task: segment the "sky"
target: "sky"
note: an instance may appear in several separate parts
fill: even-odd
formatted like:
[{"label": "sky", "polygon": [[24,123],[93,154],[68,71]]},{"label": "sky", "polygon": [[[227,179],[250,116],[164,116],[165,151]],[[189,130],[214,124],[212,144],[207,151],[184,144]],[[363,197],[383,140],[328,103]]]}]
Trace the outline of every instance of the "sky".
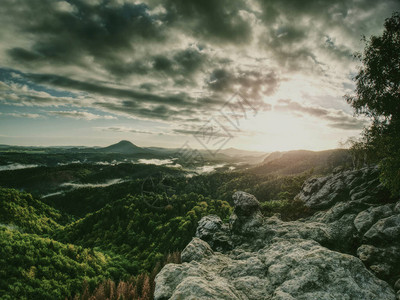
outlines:
[{"label": "sky", "polygon": [[143,147],[150,146],[177,148],[182,147],[215,149],[231,147],[261,151],[304,149],[319,150],[341,147],[349,138],[358,136],[369,121],[355,116],[343,96],[354,92],[354,79],[360,64],[352,55],[365,47],[361,36],[381,35],[384,20],[400,9],[400,1],[344,0],[321,1],[309,0],[146,0],[142,1],[126,0],[2,0],[0,10],[0,144],[23,145],[66,145],[105,146],[124,139]]}]

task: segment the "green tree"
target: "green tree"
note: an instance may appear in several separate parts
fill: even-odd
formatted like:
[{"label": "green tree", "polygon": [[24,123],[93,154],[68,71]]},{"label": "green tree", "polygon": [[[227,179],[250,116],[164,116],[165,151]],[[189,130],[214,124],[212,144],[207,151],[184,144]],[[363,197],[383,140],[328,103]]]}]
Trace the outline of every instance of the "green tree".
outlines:
[{"label": "green tree", "polygon": [[363,149],[368,160],[374,162],[379,162],[381,170],[381,180],[391,191],[395,195],[400,195],[400,15],[397,11],[389,18],[385,20],[384,27],[384,33],[380,36],[373,36],[367,40],[364,38],[366,45],[363,54],[357,54],[362,63],[358,73],[355,78],[356,86],[355,94],[345,96],[348,103],[352,105],[357,115],[364,115],[370,118],[372,122],[368,128],[365,128],[361,139],[353,144],[354,149]]}]

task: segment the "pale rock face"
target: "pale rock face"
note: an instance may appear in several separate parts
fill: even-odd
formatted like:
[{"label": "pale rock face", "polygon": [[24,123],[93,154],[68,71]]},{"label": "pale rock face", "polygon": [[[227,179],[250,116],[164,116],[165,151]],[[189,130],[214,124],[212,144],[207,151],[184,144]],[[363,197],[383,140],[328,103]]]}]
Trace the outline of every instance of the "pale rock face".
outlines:
[{"label": "pale rock face", "polygon": [[202,259],[213,254],[214,253],[209,244],[204,241],[196,237],[192,239],[192,240],[185,248],[182,252],[181,254],[181,258],[182,262],[200,261]]},{"label": "pale rock face", "polygon": [[254,236],[262,225],[263,221],[263,217],[260,211],[260,204],[256,197],[246,192],[239,191],[234,193],[232,197],[234,202],[234,206],[235,208],[234,213],[230,218],[230,225],[233,232],[239,232],[248,234],[250,236]]},{"label": "pale rock face", "polygon": [[366,232],[364,236],[364,240],[369,241],[380,241],[385,242],[389,244],[395,242],[400,242],[400,213],[392,216],[382,219],[378,221]]},{"label": "pale rock face", "polygon": [[196,236],[201,239],[207,238],[210,237],[221,228],[223,223],[221,219],[218,216],[214,215],[211,215],[204,217],[199,221],[198,226],[196,232]]},{"label": "pale rock face", "polygon": [[398,274],[399,265],[400,259],[400,255],[399,248],[395,246],[379,247],[364,244],[360,246],[357,250],[357,255],[373,272],[375,274],[381,278],[393,284],[396,279],[396,273]]},{"label": "pale rock face", "polygon": [[395,294],[388,284],[372,275],[356,257],[332,251],[321,246],[316,242],[298,239],[278,241],[256,252],[244,256],[228,255],[217,253],[202,260],[200,265],[195,261],[178,265],[168,265],[157,275],[155,299],[315,299],[363,299],[367,300],[384,299],[395,299]]},{"label": "pale rock face", "polygon": [[315,209],[323,209],[328,208],[340,201],[359,200],[366,203],[379,201],[382,198],[388,197],[389,194],[379,182],[378,176],[379,170],[375,167],[373,168],[364,168],[360,170],[352,171],[346,171],[319,178],[313,178],[305,182],[302,190],[297,197],[301,200],[305,202],[306,205]]},{"label": "pale rock face", "polygon": [[239,216],[247,216],[259,211],[260,207],[260,204],[256,197],[248,193],[240,191],[234,193],[232,197],[234,202],[235,210],[236,214]]},{"label": "pale rock face", "polygon": [[400,299],[400,201],[396,203],[390,200],[377,179],[377,168],[365,168],[357,171],[337,171],[334,175],[308,180],[304,185],[302,191],[297,197],[307,205],[322,210],[317,212],[310,218],[287,222],[281,221],[279,217],[263,218],[258,200],[254,196],[244,192],[236,192],[233,196],[235,210],[228,224],[224,224],[218,216],[208,216],[201,219],[195,237],[182,252],[183,265],[167,264],[156,277],[155,299],[226,299],[313,300],[354,299],[373,300]]},{"label": "pale rock face", "polygon": [[354,221],[354,224],[356,228],[360,233],[364,233],[370,229],[372,225],[373,225],[380,219],[385,218],[390,216],[394,213],[392,207],[394,206],[390,204],[386,204],[388,205],[384,205],[376,207],[371,207],[366,210],[363,211],[358,214]]}]

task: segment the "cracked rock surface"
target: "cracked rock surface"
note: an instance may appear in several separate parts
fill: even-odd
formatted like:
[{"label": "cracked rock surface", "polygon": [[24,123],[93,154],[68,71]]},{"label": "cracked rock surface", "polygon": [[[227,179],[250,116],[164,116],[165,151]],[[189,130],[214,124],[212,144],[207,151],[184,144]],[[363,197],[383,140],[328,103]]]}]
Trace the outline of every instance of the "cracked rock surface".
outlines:
[{"label": "cracked rock surface", "polygon": [[307,205],[318,210],[311,218],[285,222],[276,217],[263,218],[258,200],[254,196],[244,192],[236,192],[233,196],[235,210],[228,224],[224,224],[217,216],[207,216],[200,220],[195,237],[182,252],[182,264],[167,264],[156,277],[155,299],[269,299],[273,300],[316,299],[356,299],[371,300],[400,299],[400,202],[389,198],[387,193],[377,180],[378,172],[376,168],[365,168],[357,171],[344,171],[321,178],[306,180],[301,192],[297,197]]}]

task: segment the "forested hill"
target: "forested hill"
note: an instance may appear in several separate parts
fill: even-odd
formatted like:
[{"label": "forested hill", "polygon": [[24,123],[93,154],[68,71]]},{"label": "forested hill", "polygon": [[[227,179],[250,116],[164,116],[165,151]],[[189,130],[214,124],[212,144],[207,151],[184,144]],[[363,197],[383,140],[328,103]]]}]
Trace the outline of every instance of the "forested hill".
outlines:
[{"label": "forested hill", "polygon": [[110,278],[121,279],[128,276],[126,268],[128,264],[123,258],[103,253],[90,248],[84,248],[80,246],[56,241],[53,237],[64,230],[64,224],[69,222],[73,219],[64,214],[33,198],[30,194],[19,192],[13,189],[0,188],[0,270],[1,274],[0,287],[1,299],[62,299],[81,291],[83,282],[87,281],[93,287],[103,280]]},{"label": "forested hill", "polygon": [[268,155],[261,164],[251,169],[251,172],[259,174],[280,174],[282,175],[297,174],[313,169],[313,173],[324,174],[328,173],[338,166],[347,167],[352,167],[352,157],[349,151],[345,149],[333,149],[335,150],[315,151],[298,150],[285,152],[274,152]]},{"label": "forested hill", "polygon": [[[229,169],[201,174],[194,174],[184,168],[150,164],[122,163],[83,163],[61,164],[0,172],[0,184],[8,188],[0,188],[0,217],[2,240],[1,266],[7,279],[0,288],[6,299],[62,299],[66,298],[89,299],[101,299],[105,291],[118,290],[110,300],[122,296],[126,299],[152,299],[155,276],[166,262],[180,262],[180,253],[190,241],[201,218],[207,215],[216,215],[226,222],[233,208],[232,194],[239,190],[254,194],[260,200],[262,213],[267,217],[279,213],[283,220],[293,220],[310,216],[314,210],[293,198],[300,192],[305,179],[338,166],[346,167],[347,161],[339,159],[327,160],[334,151],[318,162],[324,165],[320,168],[312,168],[309,164],[319,152],[297,156],[297,168],[285,169],[294,166],[291,160],[279,155],[272,160],[278,167],[256,172],[250,168]],[[339,151],[338,158],[347,157]],[[295,173],[285,175],[290,169]],[[283,174],[279,174],[278,170],[284,170]]]},{"label": "forested hill", "polygon": [[50,235],[61,228],[63,224],[70,220],[67,215],[61,213],[57,210],[33,198],[31,194],[17,191],[13,189],[6,189],[0,188],[0,222],[5,226],[11,227],[22,232],[40,234],[48,234]]},{"label": "forested hill", "polygon": [[193,235],[199,219],[208,214],[216,214],[226,219],[232,209],[227,202],[192,193],[187,195],[169,197],[159,194],[143,198],[139,196],[129,196],[75,221],[70,217],[32,197],[30,194],[11,189],[0,188],[0,220],[1,250],[0,267],[3,280],[0,285],[0,293],[7,299],[61,299],[83,293],[89,293],[107,282],[130,286],[128,294],[150,299],[153,277],[165,262],[180,256],[170,254],[177,250],[181,250]]}]

